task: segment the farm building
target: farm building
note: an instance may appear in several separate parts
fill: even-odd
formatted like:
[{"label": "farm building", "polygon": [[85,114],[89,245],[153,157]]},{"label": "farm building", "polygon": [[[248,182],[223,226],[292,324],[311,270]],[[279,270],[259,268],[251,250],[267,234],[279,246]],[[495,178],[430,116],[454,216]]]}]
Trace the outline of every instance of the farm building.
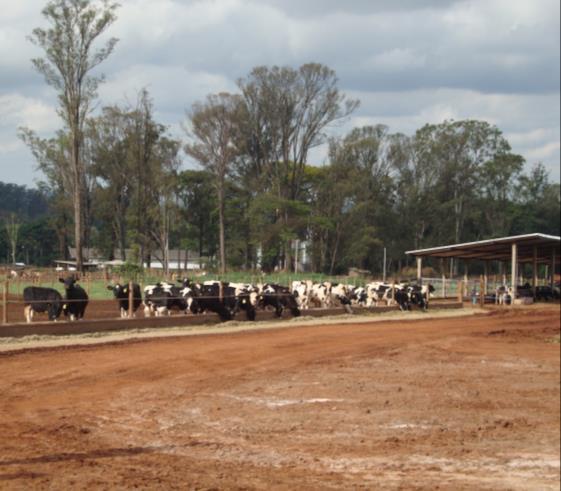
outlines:
[{"label": "farm building", "polygon": [[489,264],[494,261],[510,265],[510,275],[509,285],[512,289],[514,298],[516,298],[521,264],[532,264],[532,288],[535,296],[536,289],[538,282],[538,265],[545,265],[549,282],[553,285],[556,271],[560,262],[560,251],[561,237],[537,233],[521,235],[497,238],[473,242],[456,244],[416,250],[406,251],[406,253],[415,257],[417,261],[417,275],[418,281],[422,281],[422,264],[423,258],[457,259],[464,260],[466,278],[470,261],[482,261],[484,265],[484,284],[487,285],[488,279]]}]

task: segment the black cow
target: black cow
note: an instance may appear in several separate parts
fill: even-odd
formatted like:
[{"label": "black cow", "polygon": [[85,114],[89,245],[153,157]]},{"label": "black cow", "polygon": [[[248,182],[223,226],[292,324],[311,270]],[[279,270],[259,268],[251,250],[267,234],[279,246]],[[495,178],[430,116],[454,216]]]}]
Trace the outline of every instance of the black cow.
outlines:
[{"label": "black cow", "polygon": [[290,292],[289,288],[280,285],[272,284],[265,284],[258,298],[258,304],[262,309],[270,306],[274,308],[277,317],[281,317],[284,309],[287,308],[291,311],[292,316],[296,317],[301,315],[294,295]]},{"label": "black cow", "polygon": [[65,292],[65,301],[63,307],[63,311],[65,316],[69,317],[71,321],[83,318],[88,302],[88,296],[85,290],[80,286],[76,284],[78,280],[75,276],[71,276],[66,278],[59,278],[59,281],[64,284]]},{"label": "black cow", "polygon": [[28,323],[32,322],[34,312],[40,313],[47,312],[49,320],[54,321],[61,315],[63,303],[61,294],[56,289],[30,286],[23,289],[23,296],[25,304],[24,313]]},{"label": "black cow", "polygon": [[[122,285],[118,283],[115,286],[109,285],[108,284],[107,289],[112,291],[119,304],[120,314],[122,318],[128,317],[129,309],[129,284]],[[140,286],[134,282],[132,287],[133,295],[133,317],[134,314],[142,303],[142,298]]]},{"label": "black cow", "polygon": [[394,294],[394,299],[397,304],[402,311],[407,311],[411,309],[411,299],[409,293],[403,288],[396,288]]},{"label": "black cow", "polygon": [[541,301],[548,301],[556,299],[559,299],[559,293],[558,286],[553,288],[549,285],[542,286],[536,286],[536,300]]}]

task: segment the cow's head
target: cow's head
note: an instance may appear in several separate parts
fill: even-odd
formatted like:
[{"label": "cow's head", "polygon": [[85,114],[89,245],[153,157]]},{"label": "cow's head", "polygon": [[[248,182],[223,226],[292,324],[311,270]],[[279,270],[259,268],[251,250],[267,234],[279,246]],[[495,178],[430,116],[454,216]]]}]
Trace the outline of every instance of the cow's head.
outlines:
[{"label": "cow's head", "polygon": [[78,280],[77,279],[74,275],[72,275],[66,278],[59,278],[59,282],[63,283],[65,289],[68,290],[72,288]]},{"label": "cow's head", "polygon": [[179,283],[185,288],[190,288],[192,284],[192,281],[188,278],[186,277],[179,281]]},{"label": "cow's head", "polygon": [[124,287],[120,284],[118,283],[114,285],[108,285],[107,288],[108,290],[112,291],[115,297],[118,297],[122,291],[123,293],[124,291]]}]

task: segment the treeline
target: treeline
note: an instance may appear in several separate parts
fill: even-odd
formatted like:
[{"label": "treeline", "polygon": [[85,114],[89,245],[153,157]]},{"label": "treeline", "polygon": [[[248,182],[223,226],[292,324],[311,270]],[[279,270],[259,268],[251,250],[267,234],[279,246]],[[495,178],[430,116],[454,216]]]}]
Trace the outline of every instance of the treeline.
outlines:
[{"label": "treeline", "polygon": [[55,229],[51,226],[48,215],[49,203],[48,190],[32,189],[14,184],[0,182],[0,263],[28,262],[32,260],[35,264],[42,265],[50,264],[52,260],[56,255],[55,244],[56,244]]},{"label": "treeline", "polygon": [[[134,249],[134,260],[147,262],[155,250],[185,249],[213,258],[212,265],[220,269],[221,221],[224,241],[224,267],[232,269],[294,270],[303,253],[310,270],[332,274],[346,273],[351,266],[380,273],[384,247],[390,272],[406,265],[405,250],[513,234],[540,232],[559,235],[560,191],[558,183],[551,183],[542,164],[524,173],[524,158],[513,153],[499,129],[482,121],[448,121],[435,125],[425,125],[412,136],[394,133],[382,125],[354,128],[344,137],[325,140],[322,132],[304,131],[311,144],[282,133],[314,118],[293,112],[284,127],[274,126],[278,114],[290,114],[297,94],[277,95],[278,107],[254,108],[261,124],[257,135],[243,94],[216,94],[191,109],[186,126],[186,143],[171,137],[164,126],[156,122],[148,92],[142,90],[134,107],[112,106],[104,108],[98,117],[89,119],[85,128],[86,195],[84,199],[85,244],[103,251],[107,257],[125,258],[125,249]],[[44,140],[27,131],[21,135],[31,147],[46,178],[41,191],[28,191],[48,203],[47,236],[56,241],[53,251],[63,258],[73,239],[73,205],[65,167],[66,135],[61,131],[55,138]],[[326,140],[330,151],[326,166],[307,165],[307,150]],[[280,70],[259,68],[240,84],[254,81],[256,71],[266,77],[266,87],[274,93]],[[202,170],[182,170],[182,149],[200,165]],[[271,104],[271,92],[251,100],[257,106]],[[343,117],[347,111],[338,107],[329,114]],[[315,65],[299,69],[327,70]],[[299,70],[282,69],[298,77]]]},{"label": "treeline", "polygon": [[[141,91],[135,104],[106,106],[92,118],[98,86],[104,79],[91,71],[109,56],[118,40],[107,37],[100,49],[93,46],[116,19],[117,3],[82,0],[51,0],[42,12],[50,27],[34,29],[30,38],[45,54],[31,62],[57,92],[63,127],[53,138],[43,139],[27,128],[20,129],[20,136],[31,149],[45,178],[41,188],[48,202],[48,226],[60,257],[66,257],[69,243],[76,246],[78,269],[82,263],[82,247],[98,247],[111,259],[115,249],[121,259],[132,248],[132,262],[147,263],[157,249],[166,265],[170,248],[194,250],[212,259],[212,266],[223,271],[227,268],[294,270],[301,261],[317,272],[341,273],[352,267],[379,272],[383,248],[387,251],[390,271],[402,268],[406,249],[526,232],[559,233],[560,185],[550,183],[543,166],[538,164],[525,174],[523,157],[514,154],[499,128],[482,121],[449,121],[421,127],[411,136],[395,133],[383,125],[359,127],[340,138],[327,138],[328,130],[348,120],[360,103],[340,92],[335,71],[314,62],[296,68],[259,66],[237,82],[237,93],[212,94],[189,109],[184,126],[185,138],[179,139],[155,119],[152,101],[146,89]],[[329,146],[329,161],[323,166],[310,165],[309,152],[322,144]],[[14,241],[14,217],[3,227],[11,238],[12,258],[21,253]],[[181,170],[184,155],[201,170]]]}]

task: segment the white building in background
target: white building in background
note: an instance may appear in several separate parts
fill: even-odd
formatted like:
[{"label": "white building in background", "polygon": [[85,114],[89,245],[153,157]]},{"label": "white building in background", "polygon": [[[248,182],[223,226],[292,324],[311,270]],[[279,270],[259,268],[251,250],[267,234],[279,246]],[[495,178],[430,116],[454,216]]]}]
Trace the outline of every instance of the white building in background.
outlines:
[{"label": "white building in background", "polygon": [[[192,251],[188,251],[177,249],[170,249],[168,253],[168,270],[198,270],[205,269],[208,262],[208,258],[199,256],[199,254]],[[144,263],[144,268],[155,269],[164,269],[163,258],[164,256],[162,251],[155,251],[151,254],[150,265]]]},{"label": "white building in background", "polygon": [[[208,262],[208,258],[199,256],[197,252],[177,249],[170,249],[168,253],[168,270],[198,270],[206,268]],[[90,268],[96,266],[100,268],[111,266],[119,266],[132,259],[133,253],[132,249],[125,249],[126,262],[120,259],[109,260],[105,257],[95,248],[83,248],[83,254],[84,260]],[[164,269],[162,251],[156,250],[151,253],[150,264],[144,263],[142,267],[152,269]],[[75,264],[76,248],[68,247],[71,261],[57,261],[57,263],[63,264],[70,268]],[[120,251],[116,249],[113,255],[116,258],[120,258]]]}]

